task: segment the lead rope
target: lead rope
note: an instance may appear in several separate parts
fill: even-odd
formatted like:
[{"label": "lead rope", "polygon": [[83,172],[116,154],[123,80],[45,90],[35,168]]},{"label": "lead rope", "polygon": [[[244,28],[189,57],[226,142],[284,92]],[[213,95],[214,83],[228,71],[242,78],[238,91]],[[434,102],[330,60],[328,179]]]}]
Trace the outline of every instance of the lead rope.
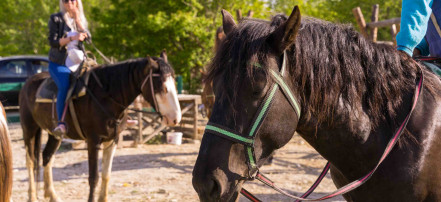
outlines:
[{"label": "lead rope", "polygon": [[[421,76],[419,81],[416,85],[415,93],[413,99],[413,104],[411,109],[391,140],[389,141],[383,154],[380,160],[377,164],[374,169],[364,176],[338,189],[330,194],[324,196],[316,199],[309,199],[305,198],[318,186],[317,182],[319,183],[324,176],[324,172],[327,172],[329,164],[327,164],[316,182],[307,192],[300,197],[292,195],[283,190],[275,185],[276,184],[258,171],[257,172],[256,179],[257,179],[280,193],[284,195],[297,200],[298,201],[319,201],[332,198],[336,196],[344,194],[349,192],[355,189],[365,183],[374,173],[390,152],[402,134],[406,126],[417,103],[419,97],[422,92],[424,77],[422,70],[420,68]],[[254,196],[246,190],[241,190],[241,194],[252,201],[261,201]]]}]

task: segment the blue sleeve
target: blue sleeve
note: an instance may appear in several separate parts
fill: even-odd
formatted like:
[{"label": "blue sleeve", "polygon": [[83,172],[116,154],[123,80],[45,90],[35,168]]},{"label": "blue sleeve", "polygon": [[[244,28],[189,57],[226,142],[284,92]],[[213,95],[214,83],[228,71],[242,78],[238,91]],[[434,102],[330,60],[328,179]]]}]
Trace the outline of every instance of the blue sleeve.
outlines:
[{"label": "blue sleeve", "polygon": [[428,22],[432,11],[431,7],[434,0],[402,0],[401,22],[400,31],[396,37],[397,43],[397,50],[402,50],[412,56],[414,48],[420,43],[426,34]]},{"label": "blue sleeve", "polygon": [[425,39],[424,37],[423,40],[415,47],[420,50],[422,56],[428,56],[430,53],[429,46],[426,40]]}]

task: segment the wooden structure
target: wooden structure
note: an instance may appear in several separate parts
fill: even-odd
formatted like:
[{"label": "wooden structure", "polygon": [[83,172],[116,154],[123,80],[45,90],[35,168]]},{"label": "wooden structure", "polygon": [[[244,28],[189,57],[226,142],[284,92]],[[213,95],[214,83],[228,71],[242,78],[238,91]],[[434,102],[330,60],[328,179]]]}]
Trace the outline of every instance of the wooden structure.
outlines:
[{"label": "wooden structure", "polygon": [[[181,106],[182,118],[181,123],[177,126],[173,127],[169,127],[165,125],[161,122],[161,116],[157,113],[145,109],[151,109],[151,107],[142,97],[138,97],[135,101],[133,107],[129,109],[129,115],[130,119],[134,120],[135,125],[129,126],[129,130],[134,132],[132,134],[134,141],[133,145],[135,148],[139,144],[143,144],[162,132],[169,131],[178,131],[183,133],[185,137],[195,139],[201,139],[200,132],[199,123],[199,114],[198,107],[201,102],[201,96],[197,95],[179,94],[178,97]],[[122,140],[122,135],[120,136],[121,140]]]},{"label": "wooden structure", "polygon": [[[379,5],[375,4],[372,8],[371,22],[367,24],[360,8],[361,7],[357,7],[352,10],[352,11],[356,19],[361,34],[374,42],[380,43],[384,43],[396,46],[397,25],[401,24],[400,23],[400,18],[394,18],[381,21],[378,21],[379,9]],[[378,28],[381,27],[388,27],[392,30],[390,31],[391,35],[391,38],[392,42],[387,42],[377,41],[377,36]]]},{"label": "wooden structure", "polygon": [[170,128],[171,130],[183,132],[184,136],[192,139],[201,139],[201,135],[202,135],[199,131],[201,125],[199,123],[200,116],[198,108],[198,106],[202,103],[200,95],[183,94],[179,94],[178,97],[179,102],[180,102],[182,114],[182,118],[180,123],[179,126],[174,127]]}]

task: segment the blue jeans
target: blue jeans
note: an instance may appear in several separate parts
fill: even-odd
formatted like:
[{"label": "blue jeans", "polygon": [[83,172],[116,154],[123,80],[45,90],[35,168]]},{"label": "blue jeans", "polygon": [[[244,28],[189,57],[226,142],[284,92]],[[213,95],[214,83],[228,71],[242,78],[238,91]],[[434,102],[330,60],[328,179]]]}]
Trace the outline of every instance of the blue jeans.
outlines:
[{"label": "blue jeans", "polygon": [[64,120],[63,113],[66,105],[65,103],[70,83],[69,76],[71,72],[71,71],[68,67],[51,62],[49,62],[49,72],[52,78],[55,82],[58,88],[57,100],[56,107],[58,119],[59,122],[64,122]]}]

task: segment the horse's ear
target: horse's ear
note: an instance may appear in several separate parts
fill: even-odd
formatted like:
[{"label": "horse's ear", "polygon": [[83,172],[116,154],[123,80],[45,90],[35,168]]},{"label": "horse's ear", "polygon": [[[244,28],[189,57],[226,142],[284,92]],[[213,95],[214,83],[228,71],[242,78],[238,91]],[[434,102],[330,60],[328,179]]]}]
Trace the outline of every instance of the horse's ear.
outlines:
[{"label": "horse's ear", "polygon": [[223,29],[225,34],[228,35],[236,26],[236,24],[232,15],[227,11],[223,9],[222,8],[221,14],[222,12],[223,20]]},{"label": "horse's ear", "polygon": [[148,60],[148,67],[151,67],[149,68],[145,68],[144,71],[145,74],[148,74],[150,70],[150,68],[157,69],[159,68],[159,64],[154,60],[151,57],[147,56]]},{"label": "horse's ear", "polygon": [[282,24],[269,36],[268,41],[269,39],[269,44],[271,44],[276,52],[280,54],[295,42],[301,23],[301,15],[298,6],[295,6],[291,14],[287,20]]},{"label": "horse's ear", "polygon": [[168,62],[168,60],[165,48],[161,53],[160,56],[167,64]]}]

